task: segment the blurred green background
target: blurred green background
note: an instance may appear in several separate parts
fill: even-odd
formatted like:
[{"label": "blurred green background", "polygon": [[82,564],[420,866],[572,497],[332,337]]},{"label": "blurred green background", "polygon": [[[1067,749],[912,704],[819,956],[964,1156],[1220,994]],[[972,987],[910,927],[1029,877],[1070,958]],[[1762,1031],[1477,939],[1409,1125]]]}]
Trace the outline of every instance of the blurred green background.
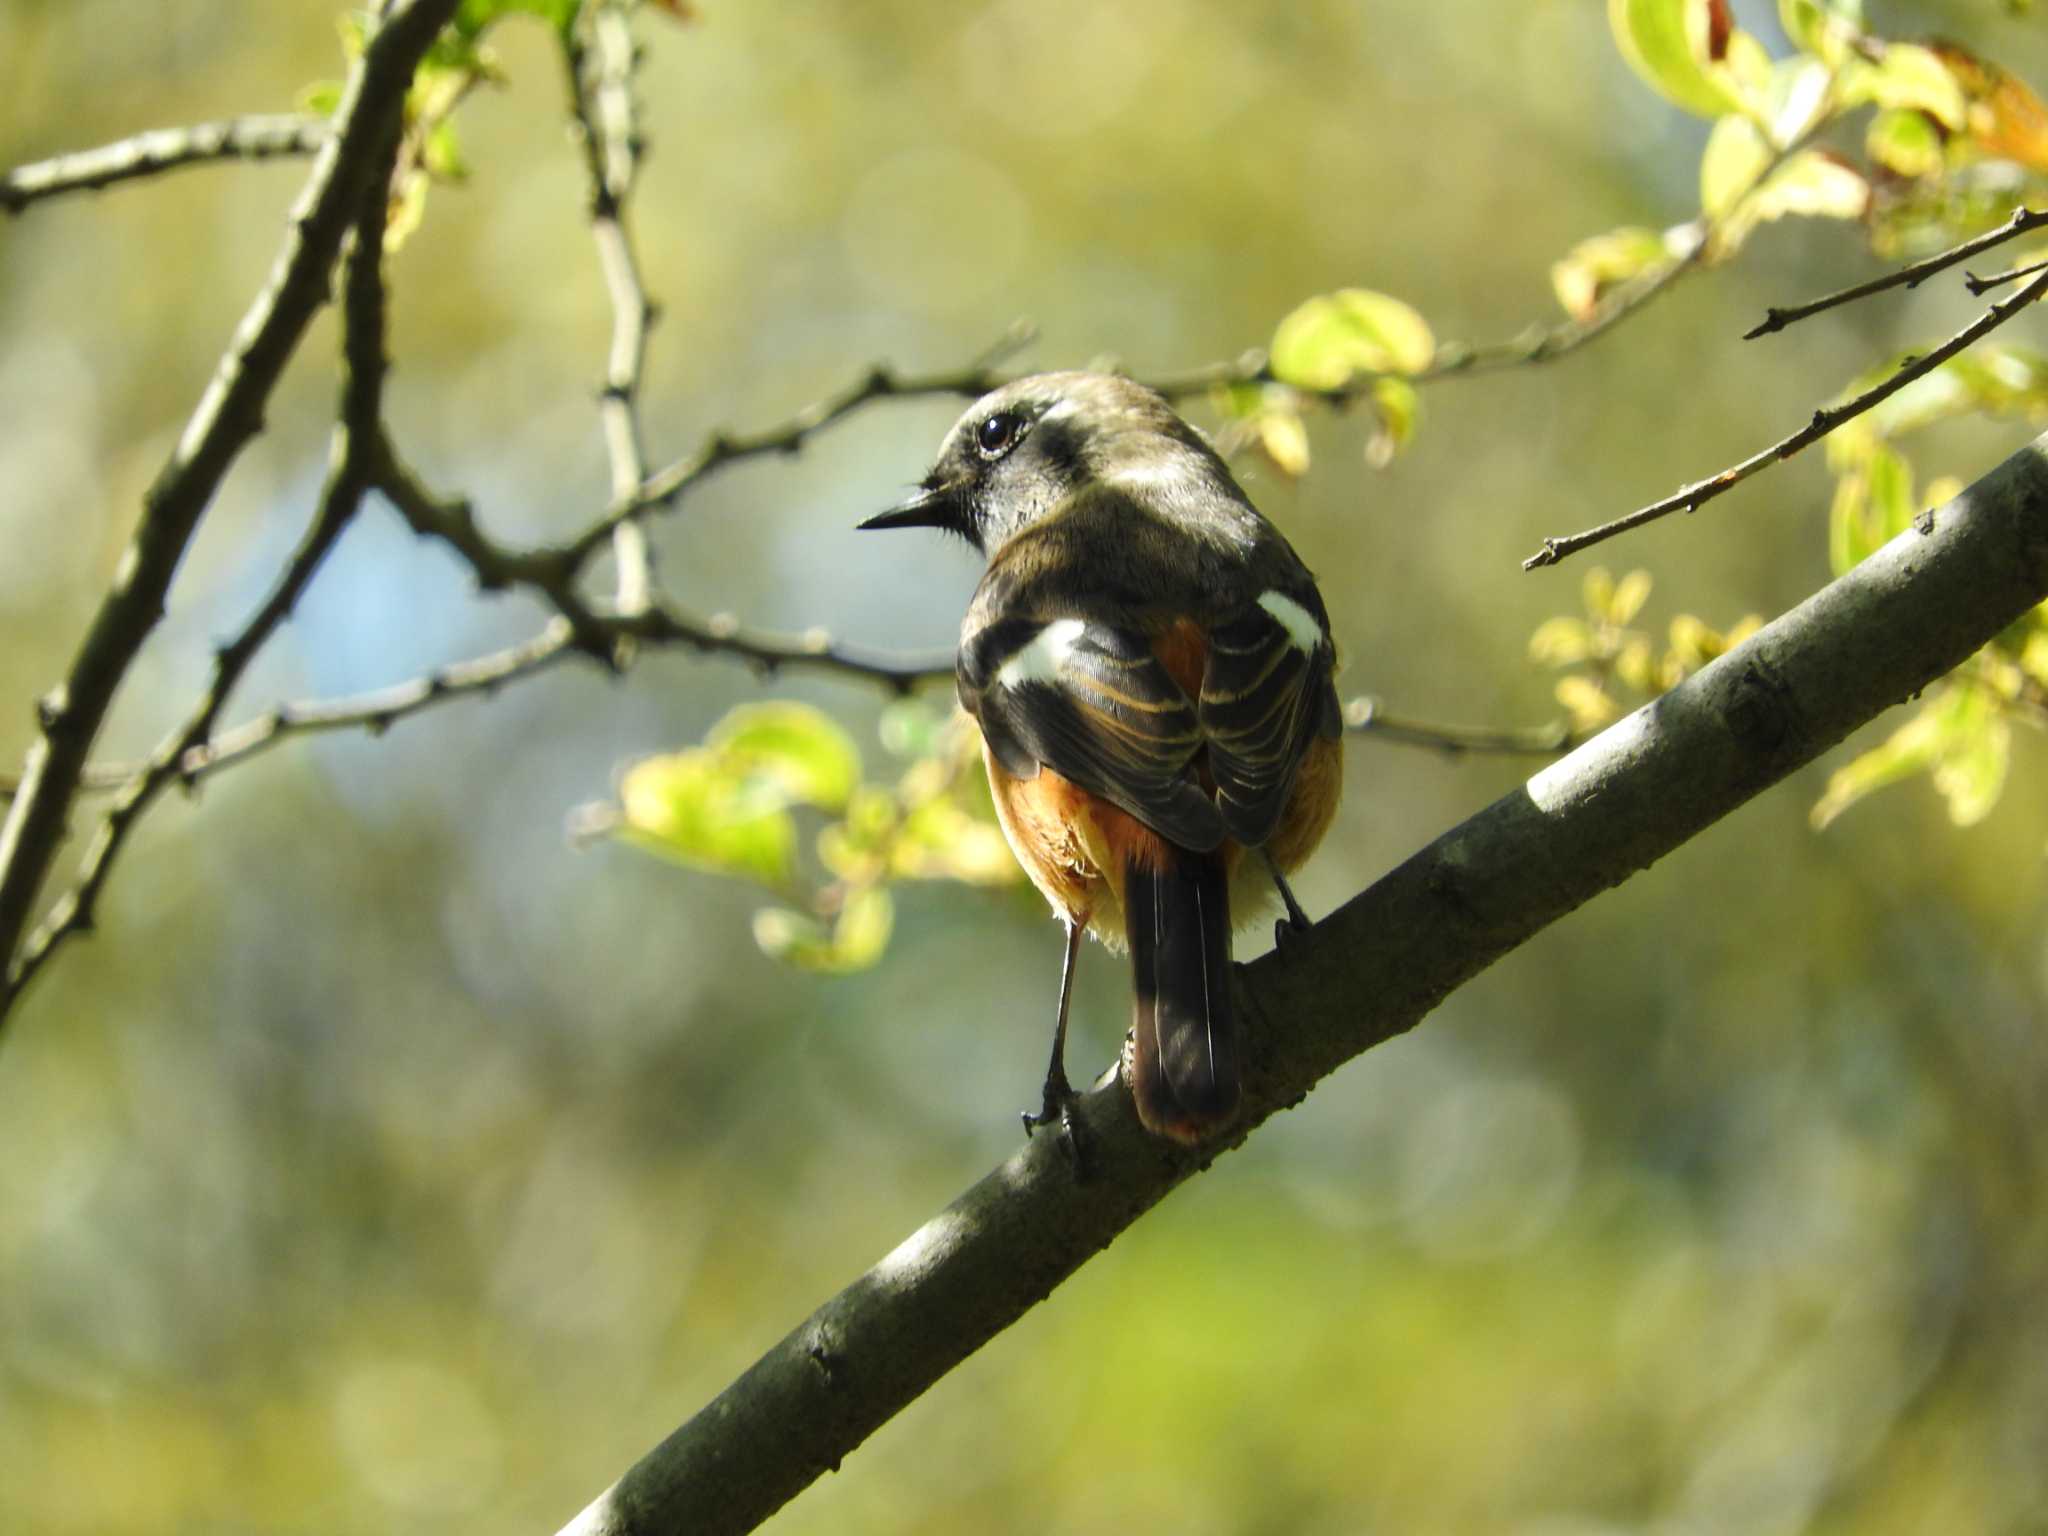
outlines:
[{"label": "blurred green background", "polygon": [[[733,663],[656,653],[616,685],[574,666],[390,731],[293,743],[151,816],[109,890],[99,935],[54,965],[0,1043],[0,1530],[46,1532],[552,1530],[785,1331],[1011,1148],[1040,1073],[1060,944],[1032,893],[908,885],[880,968],[821,979],[764,960],[748,934],[757,892],[563,833],[631,756],[684,744],[764,685]],[[1823,763],[1531,944],[1193,1183],[776,1519],[776,1532],[1978,1532],[2048,1527],[2048,891],[2039,745],[2023,741],[1998,811],[1960,833],[1921,781],[1809,831]],[[645,396],[652,452],[665,462],[718,428],[767,426],[881,358],[913,369],[963,364],[1021,315],[1040,326],[1031,366],[1114,357],[1142,375],[1237,355],[1308,294],[1357,283],[1405,297],[1448,339],[1496,341],[1555,315],[1547,266],[1586,234],[1689,217],[1703,132],[1629,74],[1590,0],[1319,0],[1268,9],[1206,0],[891,0],[859,7],[703,1],[696,26],[641,18],[649,139],[636,225],[661,317]],[[1348,661],[1340,686],[1427,719],[1521,725],[1556,713],[1527,635],[1577,602],[1581,569],[1520,573],[1536,541],[1622,512],[1776,438],[1878,355],[1948,334],[1971,312],[1952,284],[1834,313],[1759,344],[1735,339],[1763,310],[1876,270],[1850,227],[1785,223],[1563,363],[1429,386],[1416,446],[1373,472],[1359,422],[1320,418],[1305,482],[1246,464],[1247,485],[1320,575]],[[0,229],[0,763],[17,763],[162,459],[272,256],[302,165],[215,168],[42,207]],[[509,540],[566,534],[607,499],[593,400],[608,328],[552,41],[534,24],[494,35],[509,82],[463,110],[472,181],[440,192],[394,265],[392,414],[413,461]],[[696,608],[905,649],[948,646],[977,570],[957,544],[852,531],[924,470],[957,401],[880,405],[793,458],[735,469],[658,525],[663,577]],[[215,0],[0,0],[0,164],[234,111],[275,111],[341,67],[332,12]],[[320,322],[206,526],[101,748],[133,757],[181,715],[309,512],[334,393],[332,317]],[[393,682],[529,631],[534,604],[474,598],[458,565],[372,506],[229,712]],[[1774,615],[1826,580],[1826,471],[1816,454],[1603,554],[1659,577],[1646,617]],[[1519,780],[1528,765],[1444,756],[1354,738],[1343,819],[1297,889],[1320,912]],[[1949,33],[2048,87],[2043,25],[1989,3],[1869,5],[1895,36]],[[1075,1065],[1106,1063],[1126,1023],[1127,976],[1092,949],[1080,975]],[[764,690],[830,708],[885,772],[871,691],[791,677]],[[1983,473],[2025,435],[1965,424],[1922,450],[1922,472]],[[1771,6],[1735,7],[1770,42]]]}]

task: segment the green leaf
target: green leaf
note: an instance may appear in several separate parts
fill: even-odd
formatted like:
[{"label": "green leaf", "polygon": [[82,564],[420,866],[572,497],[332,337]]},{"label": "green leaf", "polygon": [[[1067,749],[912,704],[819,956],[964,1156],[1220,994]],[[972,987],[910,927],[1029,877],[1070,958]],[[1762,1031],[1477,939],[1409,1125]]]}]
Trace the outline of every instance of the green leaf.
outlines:
[{"label": "green leaf", "polygon": [[1702,117],[1716,117],[1740,109],[1743,103],[1712,67],[1709,44],[1713,18],[1710,0],[1608,0],[1609,24],[1623,57],[1647,83],[1675,104]]},{"label": "green leaf", "polygon": [[1932,120],[1921,111],[1899,108],[1887,108],[1874,115],[1866,131],[1866,153],[1872,161],[1899,176],[1915,179],[1940,175],[1945,162],[1943,142]]},{"label": "green leaf", "polygon": [[1886,43],[1881,57],[1876,64],[1861,63],[1846,72],[1843,89],[1844,105],[1871,103],[1888,108],[1925,111],[1951,131],[1961,131],[1967,124],[1967,102],[1960,82],[1938,54],[1914,43]]},{"label": "green leaf", "polygon": [[818,708],[794,701],[771,701],[739,706],[728,713],[707,737],[707,747],[736,769],[773,782],[787,799],[834,811],[844,807],[861,778],[861,763],[857,745],[838,723]]},{"label": "green leaf", "polygon": [[2000,700],[1991,689],[1972,682],[1951,680],[1884,744],[1862,755],[1832,775],[1826,790],[1809,815],[1814,827],[1823,828],[1854,803],[1877,789],[1927,771],[1957,827],[1978,823],[1993,809],[2003,787],[2009,763],[2010,729]]},{"label": "green leaf", "polygon": [[1967,684],[1951,686],[1944,702],[1940,758],[1932,773],[1934,786],[1946,801],[1951,821],[1960,828],[1978,824],[1995,806],[2005,782],[2010,752],[2010,728],[1999,700],[1989,688]]},{"label": "green leaf", "polygon": [[1823,830],[1851,806],[1877,790],[1931,769],[1938,752],[1939,729],[1935,705],[1929,704],[1878,747],[1864,753],[1831,774],[1825,790],[1808,815],[1814,829]]},{"label": "green leaf", "polygon": [[493,24],[509,15],[526,14],[538,17],[565,38],[571,33],[582,8],[583,0],[462,0],[452,24],[458,35],[470,39],[479,36]]},{"label": "green leaf", "polygon": [[469,174],[469,166],[462,153],[452,119],[444,118],[434,124],[426,136],[421,157],[423,167],[433,179],[453,182],[465,180]]},{"label": "green leaf", "polygon": [[843,974],[871,967],[885,950],[893,928],[893,900],[885,888],[864,885],[847,891],[839,915],[829,933],[817,919],[790,908],[765,908],[755,914],[753,929],[757,944],[768,956],[820,973]]},{"label": "green leaf", "polygon": [[301,111],[314,116],[331,117],[340,104],[343,87],[340,81],[324,80],[307,85],[298,93],[297,104]]},{"label": "green leaf", "polygon": [[1868,182],[1854,167],[1828,152],[1808,149],[1792,156],[1770,175],[1758,191],[1752,210],[1756,219],[1771,220],[1790,215],[1858,220],[1869,207],[1871,192]]},{"label": "green leaf", "polygon": [[694,867],[756,879],[771,886],[786,886],[794,869],[798,834],[779,787],[746,773],[720,755],[702,748],[645,759],[633,765],[621,779],[618,836],[638,846]]},{"label": "green leaf", "polygon": [[1259,412],[1253,420],[1254,439],[1260,451],[1276,470],[1291,479],[1297,479],[1309,470],[1311,459],[1310,443],[1305,422],[1297,411],[1279,407],[1270,407]]},{"label": "green leaf", "polygon": [[1772,150],[1757,127],[1746,117],[1732,115],[1722,117],[1712,130],[1700,163],[1700,199],[1702,212],[1712,219],[1724,218],[1756,186],[1773,159]]},{"label": "green leaf", "polygon": [[1782,28],[1795,47],[1817,57],[1826,58],[1829,41],[1828,17],[1825,8],[1816,0],[1779,0],[1779,16]]},{"label": "green leaf", "polygon": [[1642,227],[1625,227],[1581,241],[1551,267],[1552,286],[1563,309],[1575,319],[1585,320],[1595,312],[1602,297],[1612,288],[1664,264],[1671,257],[1662,232]]},{"label": "green leaf", "polygon": [[1372,391],[1373,405],[1379,421],[1379,431],[1375,433],[1368,448],[1368,456],[1375,467],[1382,467],[1412,442],[1420,424],[1421,400],[1416,388],[1405,379],[1389,376],[1375,380]]},{"label": "green leaf", "polygon": [[1337,390],[1358,373],[1410,374],[1422,371],[1435,359],[1436,345],[1429,325],[1416,310],[1396,298],[1371,290],[1353,288],[1309,299],[1280,321],[1270,350],[1269,367],[1276,378],[1305,389]]}]

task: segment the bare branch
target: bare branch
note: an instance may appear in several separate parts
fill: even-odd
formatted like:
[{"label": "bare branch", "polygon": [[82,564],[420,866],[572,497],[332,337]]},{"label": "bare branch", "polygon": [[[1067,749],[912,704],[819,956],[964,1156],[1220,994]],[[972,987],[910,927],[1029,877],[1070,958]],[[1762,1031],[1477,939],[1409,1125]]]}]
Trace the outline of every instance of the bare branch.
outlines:
[{"label": "bare branch", "polygon": [[1620,518],[1576,534],[1544,539],[1542,549],[1522,562],[1525,570],[1551,565],[1579,551],[1677,511],[1692,512],[1767,467],[1792,456],[1878,404],[1908,384],[1928,374],[2005,323],[2048,290],[2048,270],[2006,299],[1993,304],[1985,314],[1924,356],[1909,360],[1890,376],[1842,404],[1817,410],[1805,426],[1743,461]]},{"label": "bare branch", "polygon": [[886,364],[875,364],[851,384],[801,410],[781,424],[748,435],[714,431],[694,453],[653,473],[629,496],[615,504],[557,552],[572,569],[580,570],[594,552],[610,540],[619,526],[657,508],[670,506],[717,471],[749,458],[796,454],[810,438],[877,400],[937,396],[976,398],[1006,383],[1011,376],[998,371],[999,359],[1029,338],[1029,329],[1014,327],[997,346],[963,369],[923,374],[901,375]]},{"label": "bare branch", "polygon": [[[647,475],[639,396],[654,308],[646,293],[626,216],[642,149],[632,80],[637,57],[626,8],[615,0],[603,0],[590,11],[595,48],[595,92],[585,86],[590,56],[574,34],[564,49],[573,115],[586,155],[590,193],[590,225],[612,310],[613,326],[599,411],[611,474],[611,503],[621,505],[635,496]],[[654,601],[653,554],[645,531],[636,519],[626,518],[613,525],[611,540],[617,570],[616,602],[622,612],[638,612]]]},{"label": "bare branch", "polygon": [[359,729],[377,734],[429,707],[466,697],[488,697],[506,685],[548,669],[563,659],[580,655],[572,643],[573,631],[567,621],[557,617],[530,639],[510,647],[438,669],[396,686],[338,699],[282,704],[187,751],[178,767],[185,781],[196,781],[263,752],[295,736]]},{"label": "bare branch", "polygon": [[17,167],[0,177],[0,209],[17,215],[34,203],[65,194],[99,189],[124,181],[154,176],[188,166],[234,160],[259,161],[276,157],[313,155],[333,137],[333,125],[326,119],[305,115],[250,115],[216,122],[148,131],[108,145]]},{"label": "bare branch", "polygon": [[1973,273],[1965,273],[1965,286],[1973,297],[1980,297],[1991,289],[2005,285],[2048,269],[2048,259],[2023,265],[2019,267],[1981,277]]},{"label": "bare branch", "polygon": [[335,117],[336,136],[322,147],[269,280],[248,311],[179,440],[146,495],[138,527],[64,680],[39,703],[41,733],[29,750],[21,786],[0,829],[0,952],[12,987],[18,948],[53,859],[85,761],[117,689],[160,617],[178,564],[221,480],[261,423],[265,403],[312,317],[326,299],[334,260],[367,188],[386,171],[386,162],[374,152],[396,123],[415,65],[456,7],[457,0],[402,0],[386,9],[352,71]]},{"label": "bare branch", "polygon": [[2048,594],[2048,438],[2043,438],[1805,603],[1421,851],[1298,940],[1237,972],[1247,1049],[1245,1117],[1224,1142],[1190,1152],[1145,1135],[1120,1084],[1101,1085],[1078,1105],[1092,1152],[1090,1178],[1078,1179],[1056,1136],[1035,1138],[800,1325],[570,1522],[564,1536],[711,1536],[753,1529],[957,1364],[1021,1316],[1158,1201],[1346,1061],[1417,1024],[1446,996],[1565,914],[1681,845],[1863,724],[1955,667]]},{"label": "bare branch", "polygon": [[[1794,306],[1768,308],[1764,320],[1744,334],[1745,341],[1772,334],[1814,314],[1898,287],[1914,288],[1926,278],[2048,223],[2048,211],[2038,211],[2022,207],[2002,226],[1921,261],[1915,262],[1872,280],[1850,286],[1814,300]],[[1973,286],[1973,295],[1981,292]]]},{"label": "bare branch", "polygon": [[1544,757],[1555,757],[1590,738],[1574,731],[1562,720],[1525,728],[1472,727],[1433,723],[1385,713],[1376,698],[1361,696],[1344,705],[1345,726],[1351,732],[1375,737],[1394,744],[1432,749],[1453,757],[1467,754]]}]

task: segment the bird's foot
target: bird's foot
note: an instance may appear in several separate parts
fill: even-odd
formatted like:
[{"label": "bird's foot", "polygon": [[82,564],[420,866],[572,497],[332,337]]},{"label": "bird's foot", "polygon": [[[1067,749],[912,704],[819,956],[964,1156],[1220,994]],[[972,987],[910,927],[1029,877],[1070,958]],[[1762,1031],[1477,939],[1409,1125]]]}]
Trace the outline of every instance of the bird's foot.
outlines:
[{"label": "bird's foot", "polygon": [[1091,1172],[1091,1151],[1086,1130],[1076,1110],[1081,1096],[1069,1083],[1063,1071],[1048,1076],[1044,1086],[1041,1108],[1037,1112],[1025,1111],[1020,1115],[1027,1138],[1039,1128],[1057,1123],[1062,1146],[1075,1167],[1077,1180],[1085,1181]]}]

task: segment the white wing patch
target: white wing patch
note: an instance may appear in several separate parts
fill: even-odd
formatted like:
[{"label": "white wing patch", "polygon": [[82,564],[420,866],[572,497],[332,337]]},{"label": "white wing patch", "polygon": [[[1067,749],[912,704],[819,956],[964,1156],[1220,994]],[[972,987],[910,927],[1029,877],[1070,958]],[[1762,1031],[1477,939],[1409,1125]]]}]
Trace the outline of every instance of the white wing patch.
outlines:
[{"label": "white wing patch", "polygon": [[1049,622],[1026,644],[1005,661],[996,673],[994,681],[997,685],[1014,689],[1031,683],[1056,681],[1061,667],[1080,640],[1086,628],[1085,620],[1077,618],[1065,618]]},{"label": "white wing patch", "polygon": [[1324,641],[1323,631],[1314,616],[1297,601],[1276,590],[1268,590],[1257,599],[1258,606],[1268,613],[1288,634],[1293,645],[1305,653],[1313,654]]}]

